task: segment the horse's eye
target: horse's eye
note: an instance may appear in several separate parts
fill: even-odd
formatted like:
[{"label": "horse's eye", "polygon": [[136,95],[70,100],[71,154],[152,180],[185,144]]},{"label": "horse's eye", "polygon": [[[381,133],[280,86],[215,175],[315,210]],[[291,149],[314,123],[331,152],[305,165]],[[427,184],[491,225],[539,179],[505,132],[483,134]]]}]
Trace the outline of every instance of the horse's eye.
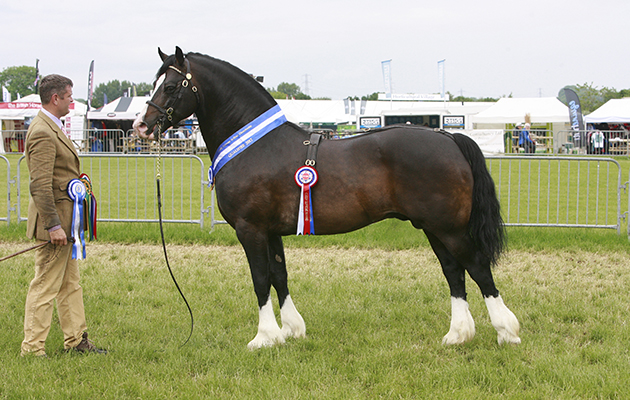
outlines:
[{"label": "horse's eye", "polygon": [[174,93],[176,86],[174,85],[165,85],[165,90],[164,88],[165,93],[170,94]]}]

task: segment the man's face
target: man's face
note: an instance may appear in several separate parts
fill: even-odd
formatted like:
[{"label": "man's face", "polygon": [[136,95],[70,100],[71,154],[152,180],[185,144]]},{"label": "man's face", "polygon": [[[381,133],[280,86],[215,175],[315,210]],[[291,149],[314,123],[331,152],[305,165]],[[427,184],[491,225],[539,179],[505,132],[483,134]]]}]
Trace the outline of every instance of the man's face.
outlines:
[{"label": "man's face", "polygon": [[69,112],[69,107],[73,100],[72,96],[73,94],[72,87],[67,85],[65,94],[62,97],[56,94],[52,95],[56,97],[56,104],[55,104],[60,115],[63,116],[67,115]]}]

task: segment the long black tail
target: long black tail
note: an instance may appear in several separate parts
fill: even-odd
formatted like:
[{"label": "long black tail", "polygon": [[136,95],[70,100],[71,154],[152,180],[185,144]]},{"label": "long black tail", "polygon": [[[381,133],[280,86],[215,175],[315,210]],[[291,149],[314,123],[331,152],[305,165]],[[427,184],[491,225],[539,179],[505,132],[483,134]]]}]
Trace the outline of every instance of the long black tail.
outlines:
[{"label": "long black tail", "polygon": [[471,166],[474,182],[472,207],[469,225],[469,232],[476,246],[489,261],[491,265],[495,265],[506,245],[506,233],[500,210],[500,204],[496,194],[494,182],[486,166],[485,158],[477,144],[468,136],[461,134],[453,134],[454,140]]}]

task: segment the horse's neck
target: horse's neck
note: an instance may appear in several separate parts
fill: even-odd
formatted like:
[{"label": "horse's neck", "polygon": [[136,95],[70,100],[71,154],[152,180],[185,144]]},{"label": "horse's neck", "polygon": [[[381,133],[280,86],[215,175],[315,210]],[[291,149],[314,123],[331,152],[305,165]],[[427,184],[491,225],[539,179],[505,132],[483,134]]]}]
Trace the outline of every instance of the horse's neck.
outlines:
[{"label": "horse's neck", "polygon": [[[204,103],[197,113],[200,126],[209,153],[212,157],[217,149],[225,140],[269,109],[276,105],[275,101],[254,87],[251,91],[244,91],[236,93],[217,90],[215,85],[210,85],[214,88],[208,93],[203,93]],[[223,83],[223,87],[229,86],[229,83]]]}]

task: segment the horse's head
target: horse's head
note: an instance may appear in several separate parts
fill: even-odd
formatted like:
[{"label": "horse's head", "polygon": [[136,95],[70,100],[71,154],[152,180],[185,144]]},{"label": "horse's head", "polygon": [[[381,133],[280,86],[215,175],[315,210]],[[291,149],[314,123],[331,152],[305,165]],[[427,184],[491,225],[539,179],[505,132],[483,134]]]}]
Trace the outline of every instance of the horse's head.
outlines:
[{"label": "horse's head", "polygon": [[[185,56],[180,48],[176,46],[176,53],[170,56],[166,55],[158,47],[158,53],[163,61],[163,65],[158,72],[154,87],[154,94],[151,100],[147,102],[147,107],[136,119],[133,124],[134,131],[142,138],[153,138],[175,125],[195,112],[199,102],[199,94],[192,75],[189,61]],[[154,134],[156,129],[160,132]]]}]

